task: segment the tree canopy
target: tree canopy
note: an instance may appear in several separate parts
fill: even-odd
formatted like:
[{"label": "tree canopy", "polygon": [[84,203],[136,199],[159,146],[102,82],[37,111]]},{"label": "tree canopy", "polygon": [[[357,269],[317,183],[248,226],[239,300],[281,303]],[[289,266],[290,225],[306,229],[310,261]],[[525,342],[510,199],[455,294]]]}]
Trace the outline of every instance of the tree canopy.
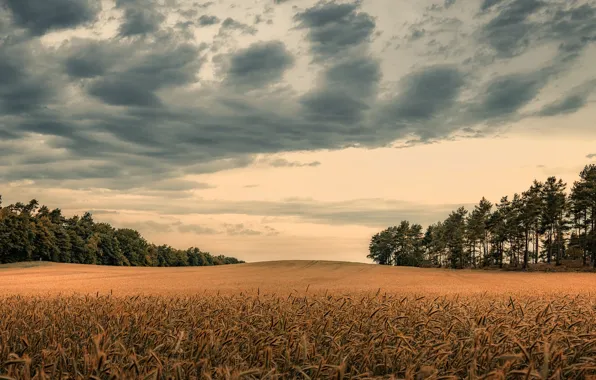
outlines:
[{"label": "tree canopy", "polygon": [[567,184],[553,176],[549,177],[543,182],[536,181],[524,192],[502,197],[498,203],[493,204],[483,197],[470,213],[463,206],[450,213],[445,220],[429,225],[424,233],[419,225],[403,221],[396,227],[390,227],[374,235],[370,242],[368,258],[377,263],[386,265],[433,266],[460,268],[495,266],[501,267],[505,264],[526,269],[532,263],[542,262],[559,265],[566,259],[581,260],[584,266],[591,264],[596,268],[596,165],[590,164],[583,169],[578,179],[567,194]]},{"label": "tree canopy", "polygon": [[137,230],[124,228],[115,228],[107,223],[96,223],[89,211],[81,217],[75,215],[67,219],[59,208],[51,210],[45,206],[40,207],[38,201],[34,199],[26,204],[19,202],[2,208],[2,198],[0,194],[0,263],[7,263],[42,260],[56,262],[124,266],[201,266],[243,263],[243,261],[222,255],[215,256],[194,247],[184,250],[176,249],[168,245],[155,245],[147,242]]}]

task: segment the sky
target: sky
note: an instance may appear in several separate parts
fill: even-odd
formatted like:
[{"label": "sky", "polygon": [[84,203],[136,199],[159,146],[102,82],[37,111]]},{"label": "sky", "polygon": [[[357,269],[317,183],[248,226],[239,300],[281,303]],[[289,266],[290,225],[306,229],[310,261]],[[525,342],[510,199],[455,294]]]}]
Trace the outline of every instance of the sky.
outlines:
[{"label": "sky", "polygon": [[139,230],[150,242],[184,248],[191,246],[249,261],[311,259],[367,262],[369,238],[375,233],[404,219],[424,226],[443,219],[460,205],[470,208],[484,196],[492,201],[526,190],[533,180],[555,175],[571,185],[585,165],[596,161],[596,1],[550,0],[368,0],[357,1],[247,0],[0,0],[0,193],[5,204],[34,199],[69,216],[91,211],[96,221]]}]

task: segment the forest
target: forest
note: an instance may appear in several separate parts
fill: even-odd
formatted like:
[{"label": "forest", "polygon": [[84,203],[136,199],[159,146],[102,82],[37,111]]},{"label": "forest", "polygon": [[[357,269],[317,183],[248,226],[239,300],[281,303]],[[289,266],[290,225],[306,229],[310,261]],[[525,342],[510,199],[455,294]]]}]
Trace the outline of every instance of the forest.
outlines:
[{"label": "forest", "polygon": [[157,266],[161,267],[178,266],[204,266],[243,263],[244,261],[222,255],[215,256],[194,247],[183,250],[176,249],[168,245],[156,245],[149,243],[135,229],[115,228],[107,223],[96,223],[89,211],[81,217],[76,215],[70,218],[63,217],[61,209],[57,208],[52,210],[45,206],[40,206],[35,199],[26,204],[19,202],[2,208],[2,198],[0,194],[0,263],[9,263],[40,260],[53,262],[125,266]]},{"label": "forest", "polygon": [[390,227],[374,235],[370,241],[368,258],[381,265],[446,267],[455,269],[491,267],[528,269],[531,264],[543,263],[558,266],[565,260],[581,261],[581,265],[596,267],[596,165],[591,164],[585,166],[568,193],[567,184],[552,175],[543,182],[535,180],[529,188],[521,193],[515,193],[511,199],[506,195],[495,205],[483,197],[470,213],[463,206],[451,212],[445,220],[430,225],[425,229],[419,224],[402,221],[399,225]]}]

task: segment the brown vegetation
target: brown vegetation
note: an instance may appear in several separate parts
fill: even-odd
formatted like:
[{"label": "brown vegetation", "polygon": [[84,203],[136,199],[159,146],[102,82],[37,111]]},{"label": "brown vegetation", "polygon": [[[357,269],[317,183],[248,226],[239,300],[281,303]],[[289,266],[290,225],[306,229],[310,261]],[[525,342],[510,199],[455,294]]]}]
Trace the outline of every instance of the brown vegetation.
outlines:
[{"label": "brown vegetation", "polygon": [[596,283],[593,273],[532,273],[465,271],[389,267],[350,263],[292,261],[203,268],[128,268],[57,264],[0,269],[0,378],[75,378],[79,379],[144,378],[156,379],[217,378],[407,378],[411,379],[468,378],[585,378],[596,373],[596,305],[590,293]]}]

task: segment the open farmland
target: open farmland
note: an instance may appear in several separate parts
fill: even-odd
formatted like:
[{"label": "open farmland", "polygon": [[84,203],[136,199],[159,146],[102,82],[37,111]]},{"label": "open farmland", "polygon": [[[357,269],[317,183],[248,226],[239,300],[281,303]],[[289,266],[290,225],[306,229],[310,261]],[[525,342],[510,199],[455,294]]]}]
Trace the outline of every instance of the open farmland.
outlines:
[{"label": "open farmland", "polygon": [[586,378],[596,373],[596,300],[590,293],[596,289],[596,276],[591,273],[534,273],[466,271],[387,267],[352,263],[292,261],[191,268],[134,268],[35,263],[0,266],[0,358],[3,375],[12,378],[210,378],[432,378]]},{"label": "open farmland", "polygon": [[462,295],[482,293],[491,293],[508,296],[513,294],[534,295],[541,293],[548,295],[574,294],[590,292],[596,293],[596,275],[592,273],[525,273],[513,272],[435,269],[384,266],[368,264],[325,261],[281,261],[208,267],[159,268],[151,267],[119,267],[71,264],[45,263],[26,263],[0,265],[0,294],[43,295],[69,294],[74,293],[105,294],[110,293],[115,296],[139,295],[182,296],[202,294],[235,294],[251,292],[272,293],[287,295],[292,292],[303,293],[309,286],[309,293],[330,291],[336,294],[376,292],[380,288],[383,292],[403,294],[410,293],[437,295],[458,293]]}]

